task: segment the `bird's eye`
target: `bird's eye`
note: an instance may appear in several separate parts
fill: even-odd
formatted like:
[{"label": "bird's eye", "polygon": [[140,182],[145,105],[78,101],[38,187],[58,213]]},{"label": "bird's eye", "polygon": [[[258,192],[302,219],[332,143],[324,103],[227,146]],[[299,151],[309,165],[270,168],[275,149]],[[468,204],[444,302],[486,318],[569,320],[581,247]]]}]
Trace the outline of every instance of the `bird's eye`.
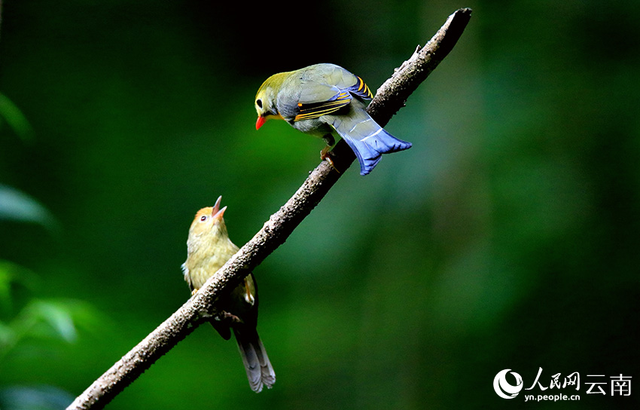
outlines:
[{"label": "bird's eye", "polygon": [[261,99],[257,99],[256,102],[256,103],[259,108],[263,108],[262,100]]},{"label": "bird's eye", "polygon": [[201,215],[200,221],[203,222],[207,220],[207,216],[203,215],[202,217]]}]

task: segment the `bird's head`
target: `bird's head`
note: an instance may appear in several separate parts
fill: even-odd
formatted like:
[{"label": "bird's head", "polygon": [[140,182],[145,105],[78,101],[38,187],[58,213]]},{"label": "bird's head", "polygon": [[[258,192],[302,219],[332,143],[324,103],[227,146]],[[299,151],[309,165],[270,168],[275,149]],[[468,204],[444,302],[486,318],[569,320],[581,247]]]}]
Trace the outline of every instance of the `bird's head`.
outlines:
[{"label": "bird's head", "polygon": [[213,207],[208,207],[200,209],[196,214],[189,231],[188,246],[197,248],[204,242],[214,243],[222,239],[228,239],[228,235],[225,223],[223,217],[224,213],[227,208],[226,206],[220,209],[221,195]]},{"label": "bird's head", "polygon": [[256,129],[259,129],[267,120],[272,118],[283,119],[276,107],[277,95],[283,83],[284,79],[283,72],[270,77],[262,84],[257,93],[255,99],[255,106],[258,116],[256,124]]}]

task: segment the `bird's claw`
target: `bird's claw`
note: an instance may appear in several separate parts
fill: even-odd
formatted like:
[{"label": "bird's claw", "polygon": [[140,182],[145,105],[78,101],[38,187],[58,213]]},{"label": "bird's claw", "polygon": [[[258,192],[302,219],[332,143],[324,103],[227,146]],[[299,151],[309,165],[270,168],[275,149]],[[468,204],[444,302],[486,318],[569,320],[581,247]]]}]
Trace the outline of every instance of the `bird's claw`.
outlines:
[{"label": "bird's claw", "polygon": [[226,311],[221,311],[215,318],[216,321],[223,322],[228,322],[231,324],[242,324],[245,322],[237,316],[233,314]]},{"label": "bird's claw", "polygon": [[335,165],[331,157],[331,156],[330,152],[333,147],[328,145],[321,150],[320,156],[321,160],[326,160],[330,165],[336,172],[340,173],[340,172]]}]

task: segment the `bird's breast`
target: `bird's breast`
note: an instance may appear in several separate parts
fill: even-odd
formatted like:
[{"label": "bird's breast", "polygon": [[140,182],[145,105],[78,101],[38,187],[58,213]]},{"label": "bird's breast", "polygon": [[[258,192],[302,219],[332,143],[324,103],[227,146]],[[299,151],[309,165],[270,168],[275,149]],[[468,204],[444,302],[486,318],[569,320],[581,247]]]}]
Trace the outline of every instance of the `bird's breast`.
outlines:
[{"label": "bird's breast", "polygon": [[214,246],[207,246],[199,248],[188,257],[186,264],[193,288],[197,289],[203,286],[207,279],[215,274],[238,250],[237,246],[229,241],[226,243],[218,243]]}]

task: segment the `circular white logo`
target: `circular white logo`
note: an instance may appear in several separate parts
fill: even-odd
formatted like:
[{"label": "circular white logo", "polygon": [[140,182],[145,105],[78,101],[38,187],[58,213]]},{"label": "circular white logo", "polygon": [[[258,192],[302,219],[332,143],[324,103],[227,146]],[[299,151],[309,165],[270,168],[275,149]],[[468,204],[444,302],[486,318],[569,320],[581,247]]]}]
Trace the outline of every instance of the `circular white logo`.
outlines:
[{"label": "circular white logo", "polygon": [[[506,369],[497,373],[494,379],[493,384],[494,389],[497,395],[504,399],[512,399],[516,397],[523,387],[523,383],[522,378],[518,373],[509,371],[512,369]],[[515,379],[515,385],[511,385],[506,379],[507,373],[510,373]]]}]

